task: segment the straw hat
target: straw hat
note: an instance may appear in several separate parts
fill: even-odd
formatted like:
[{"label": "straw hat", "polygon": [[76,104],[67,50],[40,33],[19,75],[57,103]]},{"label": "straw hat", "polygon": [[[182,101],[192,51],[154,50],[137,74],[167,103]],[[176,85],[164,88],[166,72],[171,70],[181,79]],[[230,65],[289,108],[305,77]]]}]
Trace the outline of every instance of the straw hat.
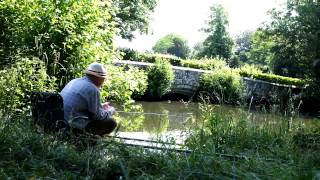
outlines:
[{"label": "straw hat", "polygon": [[106,78],[107,72],[103,64],[95,62],[93,63],[91,63],[85,71],[86,74],[88,74],[98,77],[102,78]]}]

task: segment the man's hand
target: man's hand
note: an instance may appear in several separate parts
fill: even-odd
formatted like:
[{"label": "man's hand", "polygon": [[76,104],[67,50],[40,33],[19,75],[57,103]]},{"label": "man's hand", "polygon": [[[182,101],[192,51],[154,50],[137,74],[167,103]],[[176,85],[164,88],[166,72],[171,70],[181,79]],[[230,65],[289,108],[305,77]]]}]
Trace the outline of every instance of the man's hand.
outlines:
[{"label": "man's hand", "polygon": [[109,104],[111,103],[107,102],[102,104],[103,109],[109,113],[111,115],[113,115],[116,111],[114,107]]},{"label": "man's hand", "polygon": [[107,111],[110,106],[110,102],[106,102],[102,104],[103,109]]}]

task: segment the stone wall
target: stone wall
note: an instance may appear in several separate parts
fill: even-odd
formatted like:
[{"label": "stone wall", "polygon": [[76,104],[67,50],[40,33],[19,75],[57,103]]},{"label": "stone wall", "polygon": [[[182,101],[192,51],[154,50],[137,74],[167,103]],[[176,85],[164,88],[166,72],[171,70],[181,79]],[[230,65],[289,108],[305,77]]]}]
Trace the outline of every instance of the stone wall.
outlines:
[{"label": "stone wall", "polygon": [[289,85],[285,85],[267,82],[265,81],[252,79],[250,78],[245,77],[241,79],[243,79],[245,86],[245,92],[246,96],[250,97],[251,96],[256,96],[260,97],[264,96],[267,97],[271,97],[276,95],[280,93],[286,92],[294,94],[296,94],[300,93],[301,90],[302,89],[295,86]]}]

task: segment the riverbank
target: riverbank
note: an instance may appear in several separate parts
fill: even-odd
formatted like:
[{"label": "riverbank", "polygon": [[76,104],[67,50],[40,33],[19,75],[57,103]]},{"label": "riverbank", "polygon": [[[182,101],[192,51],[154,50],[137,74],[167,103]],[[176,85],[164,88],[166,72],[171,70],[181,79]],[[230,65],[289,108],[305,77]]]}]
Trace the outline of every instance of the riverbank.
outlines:
[{"label": "riverbank", "polygon": [[121,179],[155,178],[184,179],[258,179],[314,179],[319,178],[320,165],[319,122],[315,121],[311,124],[284,121],[280,119],[273,122],[265,122],[253,123],[253,117],[243,114],[236,116],[232,113],[228,114],[217,115],[207,106],[203,106],[203,125],[194,131],[186,141],[184,146],[192,152],[187,154],[170,151],[157,151],[134,147],[129,147],[115,139],[105,138],[92,147],[88,141],[71,138],[64,139],[56,135],[44,134],[35,128],[30,118],[23,115],[6,120],[2,119],[0,126],[0,137],[1,144],[0,149],[2,153],[1,160],[0,179],[13,178],[31,179],[40,178],[69,179]]}]

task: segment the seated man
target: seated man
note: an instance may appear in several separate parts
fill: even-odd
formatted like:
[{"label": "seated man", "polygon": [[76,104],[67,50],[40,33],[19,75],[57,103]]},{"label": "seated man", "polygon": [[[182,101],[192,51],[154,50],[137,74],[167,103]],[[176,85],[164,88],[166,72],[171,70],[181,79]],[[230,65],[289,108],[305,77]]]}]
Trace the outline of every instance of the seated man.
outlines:
[{"label": "seated man", "polygon": [[107,75],[106,69],[103,64],[97,63],[91,63],[85,72],[87,76],[75,79],[69,82],[63,89],[60,93],[63,99],[64,103],[64,117],[69,123],[74,132],[81,132],[85,131],[92,134],[97,135],[102,135],[111,133],[115,128],[118,124],[110,117],[114,114],[115,110],[109,103],[100,104],[100,93],[99,89],[103,84]]}]

